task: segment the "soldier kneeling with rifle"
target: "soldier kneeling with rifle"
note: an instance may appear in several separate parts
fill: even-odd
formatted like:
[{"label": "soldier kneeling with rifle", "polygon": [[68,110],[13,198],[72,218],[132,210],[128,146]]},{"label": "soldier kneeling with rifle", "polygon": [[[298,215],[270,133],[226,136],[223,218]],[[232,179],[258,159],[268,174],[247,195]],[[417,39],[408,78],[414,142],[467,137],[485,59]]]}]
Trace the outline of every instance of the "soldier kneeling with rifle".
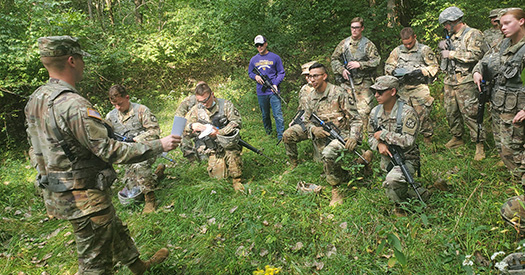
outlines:
[{"label": "soldier kneeling with rifle", "polygon": [[186,116],[187,122],[184,135],[195,138],[195,145],[199,153],[206,153],[208,156],[208,173],[210,177],[221,179],[231,176],[233,179],[233,188],[237,191],[244,191],[244,187],[241,182],[242,170],[242,162],[241,155],[242,147],[239,143],[239,131],[241,127],[241,117],[238,111],[230,101],[216,98],[207,83],[203,82],[199,82],[195,89],[197,104],[191,108]]},{"label": "soldier kneeling with rifle", "polygon": [[414,109],[404,102],[398,99],[397,91],[399,87],[399,83],[397,78],[393,76],[382,76],[377,78],[375,84],[370,87],[374,93],[379,105],[374,108],[371,113],[368,128],[369,144],[372,149],[378,150],[381,155],[381,168],[388,173],[382,186],[386,189],[386,195],[397,205],[394,212],[397,216],[401,216],[405,215],[402,209],[397,206],[408,198],[416,198],[424,202],[430,197],[430,193],[424,188],[416,185],[412,176],[419,168],[420,162],[419,150],[415,142],[419,131],[419,119]]}]

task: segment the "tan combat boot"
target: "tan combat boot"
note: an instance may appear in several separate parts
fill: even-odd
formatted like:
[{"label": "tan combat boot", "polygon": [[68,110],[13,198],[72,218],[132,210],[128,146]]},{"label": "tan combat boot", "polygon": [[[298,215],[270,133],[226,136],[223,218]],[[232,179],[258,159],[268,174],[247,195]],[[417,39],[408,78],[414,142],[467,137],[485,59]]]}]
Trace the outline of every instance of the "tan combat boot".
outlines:
[{"label": "tan combat boot", "polygon": [[155,195],[153,191],[152,191],[145,194],[145,205],[142,213],[145,214],[151,213],[155,212],[156,204],[156,199]]},{"label": "tan combat boot", "polygon": [[159,264],[165,261],[166,259],[169,255],[169,251],[167,248],[163,248],[159,250],[147,261],[143,261],[139,259],[138,259],[132,264],[128,266],[128,267],[133,274],[137,275],[141,275],[143,274],[150,269],[151,266]]},{"label": "tan combat boot", "polygon": [[450,140],[445,144],[445,146],[446,148],[451,149],[459,147],[465,144],[461,137],[457,137],[455,136]]},{"label": "tan combat boot", "polygon": [[339,193],[337,188],[335,187],[333,187],[332,190],[332,198],[330,202],[329,206],[335,206],[339,205],[343,203],[343,198]]},{"label": "tan combat boot", "polygon": [[165,175],[164,172],[166,167],[165,164],[159,164],[156,169],[154,173],[156,176],[158,180],[159,180],[163,179]]},{"label": "tan combat boot", "polygon": [[240,192],[244,192],[245,190],[245,189],[242,183],[241,182],[241,178],[234,178],[233,181],[233,187],[235,191]]},{"label": "tan combat boot", "polygon": [[291,170],[295,169],[298,165],[298,160],[295,158],[290,158],[290,168]]},{"label": "tan combat boot", "polygon": [[485,157],[484,146],[482,142],[480,142],[476,144],[476,150],[474,158],[475,161],[480,161],[484,159]]}]

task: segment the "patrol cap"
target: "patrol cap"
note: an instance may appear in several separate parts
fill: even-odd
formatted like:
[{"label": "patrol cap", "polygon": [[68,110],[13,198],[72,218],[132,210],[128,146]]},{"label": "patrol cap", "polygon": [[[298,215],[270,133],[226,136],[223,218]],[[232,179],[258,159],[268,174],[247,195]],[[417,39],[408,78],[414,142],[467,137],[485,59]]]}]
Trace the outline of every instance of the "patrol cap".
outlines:
[{"label": "patrol cap", "polygon": [[301,66],[302,72],[301,74],[304,75],[308,75],[309,73],[309,68],[314,64],[318,62],[315,61],[311,61],[307,63],[306,63]]},{"label": "patrol cap", "polygon": [[38,38],[38,43],[41,57],[57,57],[77,54],[83,56],[90,56],[89,54],[82,50],[77,38],[69,36],[49,36],[47,37],[42,37]]},{"label": "patrol cap", "polygon": [[452,6],[453,7],[449,7],[442,11],[439,16],[439,24],[443,24],[448,21],[451,22],[455,21],[463,17],[464,15],[464,13],[458,7]]},{"label": "patrol cap", "polygon": [[257,35],[254,39],[254,44],[264,44],[266,41],[265,37],[261,35]]},{"label": "patrol cap", "polygon": [[490,18],[498,17],[498,15],[501,10],[502,9],[497,8],[499,9],[494,9],[490,11],[489,15],[489,19]]},{"label": "patrol cap", "polygon": [[376,78],[375,82],[370,88],[370,89],[377,90],[381,91],[386,90],[393,88],[399,89],[399,82],[397,78],[393,76],[387,75],[383,76],[381,76],[377,78]]}]

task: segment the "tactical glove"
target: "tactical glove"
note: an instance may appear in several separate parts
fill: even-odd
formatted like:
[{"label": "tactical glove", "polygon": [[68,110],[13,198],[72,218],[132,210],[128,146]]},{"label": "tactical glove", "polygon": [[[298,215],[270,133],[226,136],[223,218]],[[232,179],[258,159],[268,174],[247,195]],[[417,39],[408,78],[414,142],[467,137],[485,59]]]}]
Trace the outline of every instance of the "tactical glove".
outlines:
[{"label": "tactical glove", "polygon": [[319,139],[328,137],[330,134],[326,131],[322,129],[324,128],[319,126],[317,127],[313,127],[311,131],[314,136]]},{"label": "tactical glove", "polygon": [[353,151],[355,148],[357,144],[357,140],[354,138],[348,138],[347,140],[346,138],[345,149],[346,149],[350,151]]}]

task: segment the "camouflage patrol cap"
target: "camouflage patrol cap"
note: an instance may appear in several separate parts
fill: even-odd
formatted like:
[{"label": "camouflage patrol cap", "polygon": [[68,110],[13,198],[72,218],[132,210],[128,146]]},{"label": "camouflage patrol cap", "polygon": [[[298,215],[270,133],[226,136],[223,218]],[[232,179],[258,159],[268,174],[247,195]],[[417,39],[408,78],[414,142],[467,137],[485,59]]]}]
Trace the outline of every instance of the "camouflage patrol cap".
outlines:
[{"label": "camouflage patrol cap", "polygon": [[504,221],[516,228],[520,230],[521,233],[525,232],[525,208],[524,210],[525,201],[523,196],[516,196],[509,199],[502,205],[501,210],[501,215]]},{"label": "camouflage patrol cap", "polygon": [[503,272],[500,274],[524,274],[525,270],[524,268],[525,264],[525,254],[520,252],[516,253],[513,253],[507,256],[503,259],[501,263],[506,263],[497,268]]},{"label": "camouflage patrol cap", "polygon": [[88,56],[90,55],[82,50],[77,38],[69,36],[50,36],[48,37],[40,37],[38,40],[39,48],[41,57],[56,57],[77,54],[83,56]]},{"label": "camouflage patrol cap", "polygon": [[499,9],[494,9],[490,11],[489,15],[489,19],[490,18],[498,17],[498,15],[501,10],[502,9],[497,8]]},{"label": "camouflage patrol cap", "polygon": [[306,63],[301,66],[302,72],[301,74],[304,75],[308,75],[309,73],[309,68],[314,64],[318,62],[315,61],[311,61],[307,63]]},{"label": "camouflage patrol cap", "polygon": [[439,14],[439,23],[442,24],[443,24],[448,21],[451,22],[455,21],[463,17],[464,15],[464,13],[457,7],[453,6],[447,8]]},{"label": "camouflage patrol cap", "polygon": [[382,91],[383,90],[387,90],[393,88],[399,89],[399,82],[397,78],[393,76],[387,75],[383,76],[381,76],[377,78],[376,78],[375,82],[371,87],[370,85],[370,89]]}]

